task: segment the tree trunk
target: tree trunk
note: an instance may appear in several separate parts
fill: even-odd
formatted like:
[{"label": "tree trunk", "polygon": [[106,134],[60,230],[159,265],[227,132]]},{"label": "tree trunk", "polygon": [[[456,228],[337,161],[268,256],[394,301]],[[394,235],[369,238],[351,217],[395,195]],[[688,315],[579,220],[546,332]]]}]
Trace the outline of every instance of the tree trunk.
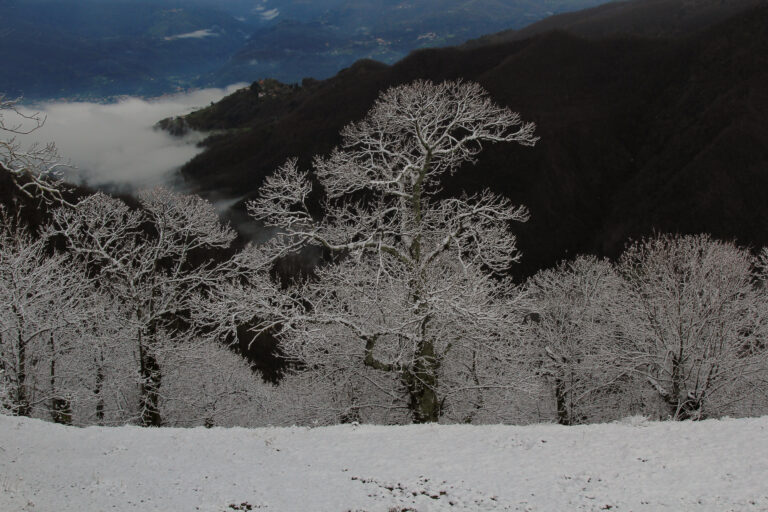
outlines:
[{"label": "tree trunk", "polygon": [[[0,357],[0,411],[5,410],[12,410],[12,403],[9,401],[11,397],[8,392],[9,391],[8,374],[5,360]],[[0,344],[4,343],[0,334]]]},{"label": "tree trunk", "polygon": [[14,414],[18,416],[30,416],[31,412],[31,407],[28,400],[26,386],[26,344],[22,335],[21,329],[19,329],[18,340],[18,367],[17,378],[14,401]]},{"label": "tree trunk", "polygon": [[54,397],[52,400],[52,409],[51,413],[54,423],[65,425],[72,425],[72,411],[71,402],[69,399],[60,397]]},{"label": "tree trunk", "polygon": [[567,398],[567,394],[563,380],[557,376],[555,379],[555,393],[557,412],[557,416],[558,424],[565,425],[572,425],[572,420],[568,411]]},{"label": "tree trunk", "polygon": [[[438,422],[440,414],[441,404],[437,394],[439,361],[436,356],[434,342],[429,340],[427,329],[430,319],[428,314],[421,322],[420,331],[420,342],[413,367],[405,370],[404,379],[409,397],[409,408],[413,415],[413,422],[418,424]],[[430,169],[433,157],[431,148],[427,148],[427,154],[423,165],[413,185],[411,212],[413,224],[416,228],[416,234],[409,248],[410,256],[414,264],[414,268],[420,268],[422,259],[421,236],[423,213],[423,201],[422,197],[424,181]],[[422,269],[419,274],[413,276],[410,282],[411,302],[414,306],[419,305],[423,291],[423,283],[427,281],[425,273]],[[417,306],[417,314],[421,314],[423,306]]]},{"label": "tree trunk", "polygon": [[142,381],[140,401],[141,419],[142,426],[162,426],[162,421],[159,410],[159,391],[161,383],[161,372],[156,357],[147,350],[144,350],[142,355],[141,374]]},{"label": "tree trunk", "polygon": [[104,362],[104,357],[103,352],[100,352],[100,362],[97,358],[97,370],[95,380],[95,386],[93,391],[96,396],[96,417],[98,425],[104,425],[104,412],[105,408],[103,396],[102,394],[104,381],[105,379],[103,366]]},{"label": "tree trunk", "polygon": [[681,420],[686,419],[682,417],[684,404],[684,400],[681,400],[682,387],[682,372],[680,360],[677,354],[672,354],[671,362],[672,366],[671,377],[672,390],[667,398],[667,402],[672,420]]},{"label": "tree trunk", "polygon": [[141,425],[146,427],[149,426],[162,426],[162,421],[159,409],[159,393],[162,377],[159,364],[155,356],[148,347],[141,342],[141,334],[139,335],[140,369],[141,384],[140,387],[140,401],[139,405],[141,413]]},{"label": "tree trunk", "polygon": [[438,375],[438,362],[435,356],[434,343],[430,342],[423,342],[420,347],[419,353],[412,369],[406,371],[404,379],[409,395],[409,408],[413,415],[413,423],[430,423],[439,421],[441,405],[437,395]]},{"label": "tree trunk", "polygon": [[[482,410],[484,402],[483,393],[478,390],[477,399],[472,410],[462,419],[463,423],[468,424],[472,423],[476,414]],[[481,386],[481,382],[478,375],[477,366],[477,350],[472,350],[472,364],[470,369],[473,381],[480,391]]]},{"label": "tree trunk", "polygon": [[56,388],[56,348],[54,335],[51,331],[49,338],[49,345],[51,353],[50,368],[51,404],[51,416],[54,423],[68,425],[72,425],[72,410],[70,400],[64,397],[58,395]]}]

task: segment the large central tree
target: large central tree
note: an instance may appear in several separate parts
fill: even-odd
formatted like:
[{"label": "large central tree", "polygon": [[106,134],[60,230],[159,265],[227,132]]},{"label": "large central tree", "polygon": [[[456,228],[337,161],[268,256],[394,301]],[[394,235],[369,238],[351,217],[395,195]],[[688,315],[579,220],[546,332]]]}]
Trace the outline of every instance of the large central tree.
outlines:
[{"label": "large central tree", "polygon": [[[536,142],[533,123],[522,123],[518,114],[494,104],[479,84],[456,82],[437,84],[421,81],[385,91],[363,120],[343,129],[341,147],[314,162],[314,176],[321,186],[322,216],[313,213],[310,203],[314,184],[309,174],[299,170],[293,159],[266,180],[259,198],[249,204],[251,216],[279,233],[269,242],[241,258],[260,275],[252,280],[258,289],[244,290],[239,299],[220,303],[231,316],[234,302],[265,320],[256,328],[265,329],[279,324],[283,351],[314,371],[350,386],[354,407],[407,407],[414,422],[436,422],[448,406],[454,414],[470,414],[465,404],[479,405],[482,391],[501,386],[519,309],[512,303],[520,299],[505,272],[519,256],[510,223],[528,220],[528,210],[488,191],[469,197],[438,198],[441,179],[476,157],[485,142],[516,142],[529,146]],[[333,255],[331,262],[320,266],[313,277],[288,288],[264,282],[266,263],[303,249],[307,245],[320,246]]]}]

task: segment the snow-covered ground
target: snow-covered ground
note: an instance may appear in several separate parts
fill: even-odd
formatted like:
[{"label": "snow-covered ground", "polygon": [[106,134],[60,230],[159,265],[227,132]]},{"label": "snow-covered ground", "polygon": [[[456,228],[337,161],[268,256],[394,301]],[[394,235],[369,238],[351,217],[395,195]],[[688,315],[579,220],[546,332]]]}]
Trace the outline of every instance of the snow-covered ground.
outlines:
[{"label": "snow-covered ground", "polygon": [[588,510],[639,511],[768,511],[768,418],[676,423],[648,423],[641,421],[567,428],[554,425],[517,426],[343,426],[324,428],[205,429],[67,428],[40,421],[0,416],[0,510],[4,512],[27,511],[209,511],[258,510],[273,511],[506,510],[567,511]]}]

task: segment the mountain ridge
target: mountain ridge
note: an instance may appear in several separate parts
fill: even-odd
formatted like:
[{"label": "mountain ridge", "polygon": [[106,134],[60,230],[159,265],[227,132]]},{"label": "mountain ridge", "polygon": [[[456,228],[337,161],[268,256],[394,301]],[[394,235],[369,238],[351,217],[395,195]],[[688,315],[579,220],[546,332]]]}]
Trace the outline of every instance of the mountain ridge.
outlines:
[{"label": "mountain ridge", "polygon": [[682,36],[696,32],[751,7],[764,4],[764,0],[645,0],[639,1],[626,0],[606,3],[586,9],[554,15],[520,29],[511,29],[483,36],[465,43],[465,48],[524,39],[553,30],[563,30],[575,35],[597,38],[621,34],[629,34],[646,37],[667,37]]},{"label": "mountain ridge", "polygon": [[[329,79],[256,104],[253,117],[236,122],[238,132],[211,138],[206,151],[184,166],[183,173],[202,190],[221,190],[234,194],[254,194],[262,180],[289,156],[298,155],[303,166],[308,167],[313,155],[327,153],[338,141],[338,130],[349,121],[361,118],[382,89],[421,78],[437,81],[460,78],[481,82],[495,100],[537,123],[542,140],[535,149],[491,145],[475,167],[465,167],[445,182],[446,193],[470,192],[489,187],[530,208],[533,219],[517,229],[524,260],[514,271],[522,277],[581,252],[615,257],[629,240],[659,231],[704,232],[757,247],[768,244],[768,209],[759,191],[768,185],[768,82],[768,5],[761,5],[683,36],[650,38],[625,33],[596,39],[557,31],[480,47],[419,50],[391,67],[362,61]],[[189,118],[191,125],[207,129],[224,119],[215,112],[234,100],[226,100]]]}]

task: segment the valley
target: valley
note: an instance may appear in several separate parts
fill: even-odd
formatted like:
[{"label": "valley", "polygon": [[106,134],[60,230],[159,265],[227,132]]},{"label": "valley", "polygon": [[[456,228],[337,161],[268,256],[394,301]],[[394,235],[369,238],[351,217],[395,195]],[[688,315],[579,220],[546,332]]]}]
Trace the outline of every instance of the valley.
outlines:
[{"label": "valley", "polygon": [[363,57],[392,63],[418,48],[462,43],[468,39],[507,28],[520,27],[555,13],[593,6],[605,0],[562,0],[498,2],[493,0],[473,1],[368,2],[273,0],[256,2],[196,0],[117,0],[106,3],[96,0],[1,0],[0,5],[0,58],[4,63],[4,71],[0,72],[0,90],[10,98],[23,97],[28,101],[51,100],[110,101],[126,95],[152,97],[200,87],[224,87],[236,82],[273,78],[292,83],[307,77],[326,78]]}]

